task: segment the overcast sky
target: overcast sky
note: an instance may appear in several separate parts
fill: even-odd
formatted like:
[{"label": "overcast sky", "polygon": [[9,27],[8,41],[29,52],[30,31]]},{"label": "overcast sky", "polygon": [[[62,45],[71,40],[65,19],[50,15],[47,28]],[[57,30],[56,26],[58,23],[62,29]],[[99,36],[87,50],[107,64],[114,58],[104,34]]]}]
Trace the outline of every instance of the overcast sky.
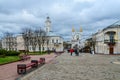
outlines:
[{"label": "overcast sky", "polygon": [[22,28],[27,27],[35,27],[33,28],[41,27],[43,28],[45,24],[46,17],[49,16],[52,22],[52,30],[62,35],[63,35],[64,38],[67,39],[71,38],[71,30],[73,26],[74,26],[76,30],[79,30],[81,26],[83,29],[83,34],[87,36],[91,35],[93,33],[97,32],[97,31],[106,27],[110,25],[119,20],[120,20],[120,0],[0,0],[0,34],[4,33],[5,32],[11,32],[18,33],[20,32]]}]

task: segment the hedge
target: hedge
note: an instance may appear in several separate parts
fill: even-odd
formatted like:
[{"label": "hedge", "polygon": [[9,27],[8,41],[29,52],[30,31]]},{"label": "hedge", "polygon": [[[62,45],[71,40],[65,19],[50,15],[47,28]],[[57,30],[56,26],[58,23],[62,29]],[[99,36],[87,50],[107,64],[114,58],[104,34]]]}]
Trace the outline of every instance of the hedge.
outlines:
[{"label": "hedge", "polygon": [[20,52],[14,51],[9,51],[2,49],[0,49],[0,55],[11,56],[17,56],[21,53]]}]

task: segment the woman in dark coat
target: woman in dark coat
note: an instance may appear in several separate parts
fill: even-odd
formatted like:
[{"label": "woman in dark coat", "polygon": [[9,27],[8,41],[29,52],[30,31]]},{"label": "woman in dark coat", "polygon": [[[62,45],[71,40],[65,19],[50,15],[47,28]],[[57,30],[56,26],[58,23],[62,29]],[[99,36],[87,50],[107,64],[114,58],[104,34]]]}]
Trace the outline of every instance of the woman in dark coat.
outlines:
[{"label": "woman in dark coat", "polygon": [[79,56],[78,48],[74,48],[76,49],[74,51],[76,56]]}]

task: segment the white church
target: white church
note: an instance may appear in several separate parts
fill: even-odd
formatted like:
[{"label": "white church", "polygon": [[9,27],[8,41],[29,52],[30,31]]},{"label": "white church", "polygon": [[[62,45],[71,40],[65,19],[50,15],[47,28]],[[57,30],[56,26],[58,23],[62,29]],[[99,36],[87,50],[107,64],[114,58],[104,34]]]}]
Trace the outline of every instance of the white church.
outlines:
[{"label": "white church", "polygon": [[82,28],[81,26],[80,30],[75,30],[73,26],[72,30],[72,34],[71,43],[71,45],[72,43],[71,48],[74,48],[76,46],[79,48],[81,48],[82,44],[81,42],[82,36]]}]

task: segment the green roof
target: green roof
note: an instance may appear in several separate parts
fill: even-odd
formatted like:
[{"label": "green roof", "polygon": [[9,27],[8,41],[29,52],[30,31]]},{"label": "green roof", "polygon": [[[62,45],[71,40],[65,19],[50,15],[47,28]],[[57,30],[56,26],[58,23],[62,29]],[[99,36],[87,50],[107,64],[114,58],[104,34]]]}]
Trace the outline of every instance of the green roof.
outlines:
[{"label": "green roof", "polygon": [[46,34],[49,36],[61,36],[51,31]]}]

